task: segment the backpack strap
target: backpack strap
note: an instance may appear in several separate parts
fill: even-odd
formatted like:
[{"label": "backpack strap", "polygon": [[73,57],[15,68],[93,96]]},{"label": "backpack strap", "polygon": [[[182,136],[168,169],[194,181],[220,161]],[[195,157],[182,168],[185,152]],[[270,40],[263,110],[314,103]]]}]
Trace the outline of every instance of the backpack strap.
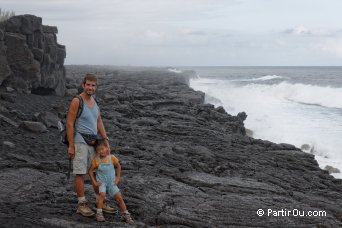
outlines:
[{"label": "backpack strap", "polygon": [[78,96],[74,96],[79,99],[79,105],[76,117],[76,119],[80,117],[83,111],[83,107],[84,103],[83,99],[80,95],[76,95]]}]

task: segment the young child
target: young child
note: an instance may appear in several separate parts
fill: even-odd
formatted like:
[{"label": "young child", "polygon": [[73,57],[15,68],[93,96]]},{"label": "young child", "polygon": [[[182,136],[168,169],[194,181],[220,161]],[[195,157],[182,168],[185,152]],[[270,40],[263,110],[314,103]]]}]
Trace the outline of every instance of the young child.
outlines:
[{"label": "young child", "polygon": [[[101,140],[96,147],[97,157],[94,158],[88,172],[94,185],[99,187],[100,197],[97,206],[96,221],[105,221],[102,210],[103,203],[106,195],[106,190],[110,196],[110,197],[114,197],[119,205],[122,215],[120,219],[130,224],[134,224],[134,222],[127,210],[125,203],[118,187],[117,186],[120,180],[121,166],[117,158],[113,155],[108,155],[105,144]],[[94,175],[94,171],[97,167],[96,179]]]}]

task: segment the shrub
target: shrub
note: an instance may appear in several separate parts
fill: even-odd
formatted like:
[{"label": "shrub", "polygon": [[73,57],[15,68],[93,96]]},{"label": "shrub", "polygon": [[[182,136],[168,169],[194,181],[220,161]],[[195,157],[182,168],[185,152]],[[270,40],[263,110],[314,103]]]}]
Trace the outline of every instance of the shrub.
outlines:
[{"label": "shrub", "polygon": [[15,15],[14,11],[12,11],[2,10],[0,7],[0,21],[4,21]]}]

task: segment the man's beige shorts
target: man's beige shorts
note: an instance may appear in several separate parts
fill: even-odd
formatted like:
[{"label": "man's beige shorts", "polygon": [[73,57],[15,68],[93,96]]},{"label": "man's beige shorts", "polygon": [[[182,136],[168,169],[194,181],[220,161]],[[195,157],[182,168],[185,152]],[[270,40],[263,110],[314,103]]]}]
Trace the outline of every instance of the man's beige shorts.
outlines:
[{"label": "man's beige shorts", "polygon": [[73,160],[73,174],[87,174],[88,168],[90,167],[91,163],[95,155],[95,151],[94,147],[83,143],[75,143],[75,156]]}]

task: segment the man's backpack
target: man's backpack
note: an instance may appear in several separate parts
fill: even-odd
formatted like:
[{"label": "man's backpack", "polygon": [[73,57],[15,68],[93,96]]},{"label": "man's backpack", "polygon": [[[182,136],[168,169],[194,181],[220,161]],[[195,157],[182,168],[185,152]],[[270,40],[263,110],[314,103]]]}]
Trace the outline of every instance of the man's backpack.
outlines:
[{"label": "man's backpack", "polygon": [[[69,144],[66,131],[66,125],[67,113],[69,112],[66,112],[62,119],[58,121],[58,127],[60,131],[60,141],[68,147],[69,145]],[[76,119],[80,117],[82,113],[83,109],[84,101],[83,103],[83,99],[80,95],[74,96],[79,99],[79,105],[74,124],[75,126]]]}]

